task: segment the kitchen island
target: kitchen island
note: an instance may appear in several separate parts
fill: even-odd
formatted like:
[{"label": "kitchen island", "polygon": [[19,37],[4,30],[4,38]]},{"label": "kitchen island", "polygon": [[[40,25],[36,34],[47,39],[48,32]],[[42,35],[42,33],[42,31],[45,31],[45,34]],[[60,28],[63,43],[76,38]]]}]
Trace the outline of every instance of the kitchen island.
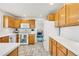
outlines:
[{"label": "kitchen island", "polygon": [[[18,54],[18,47],[21,45],[18,43],[0,43],[0,56],[14,56],[15,55],[16,57]],[[12,54],[14,53],[14,55]]]}]

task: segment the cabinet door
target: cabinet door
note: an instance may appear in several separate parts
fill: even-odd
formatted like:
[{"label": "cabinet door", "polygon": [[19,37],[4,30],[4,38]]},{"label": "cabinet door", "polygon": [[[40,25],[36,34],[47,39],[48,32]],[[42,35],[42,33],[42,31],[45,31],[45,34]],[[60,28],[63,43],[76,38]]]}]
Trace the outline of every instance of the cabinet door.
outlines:
[{"label": "cabinet door", "polygon": [[52,13],[48,15],[48,20],[51,21],[55,21],[55,14]]},{"label": "cabinet door", "polygon": [[79,25],[79,3],[69,3],[71,4],[67,4],[66,7],[66,12],[67,14],[66,13],[67,18],[66,21],[69,26],[74,25]]},{"label": "cabinet door", "polygon": [[74,53],[68,50],[68,56],[76,56]]},{"label": "cabinet door", "polygon": [[10,28],[14,28],[14,20],[16,20],[12,17],[8,17],[8,27]]},{"label": "cabinet door", "polygon": [[29,20],[25,20],[23,19],[22,18],[21,23],[29,23]]},{"label": "cabinet door", "polygon": [[19,34],[17,34],[16,37],[16,42],[19,43]]},{"label": "cabinet door", "polygon": [[49,42],[49,51],[52,56],[52,41],[50,37]]},{"label": "cabinet door", "polygon": [[15,20],[15,28],[20,28],[20,24],[21,20],[17,19],[19,20]]},{"label": "cabinet door", "polygon": [[1,43],[8,43],[9,41],[9,37],[7,36],[5,37],[1,37]]},{"label": "cabinet door", "polygon": [[29,34],[28,41],[29,44],[34,44],[35,42],[35,34]]},{"label": "cabinet door", "polygon": [[35,28],[35,20],[29,20],[30,28]]},{"label": "cabinet door", "polygon": [[58,48],[66,55],[67,55],[67,51],[68,51],[64,46],[57,42],[57,48]]},{"label": "cabinet door", "polygon": [[57,56],[65,56],[65,55],[58,47],[57,50]]},{"label": "cabinet door", "polygon": [[65,10],[66,12],[65,7],[65,3],[64,5],[59,11],[59,26],[63,27],[64,26],[66,25],[65,14]]},{"label": "cabinet door", "polygon": [[53,56],[56,56],[57,54],[57,42],[53,39],[52,38],[53,44],[52,43],[53,48],[52,46],[52,52]]},{"label": "cabinet door", "polygon": [[50,37],[49,44],[49,51],[52,56],[56,56],[57,55],[56,48],[56,41],[51,38]]},{"label": "cabinet door", "polygon": [[17,48],[14,50],[9,54],[7,55],[10,56],[18,56],[18,48]]},{"label": "cabinet door", "polygon": [[53,45],[53,49],[52,50],[53,56],[56,56],[57,55],[57,51],[56,51],[57,49],[56,45]]},{"label": "cabinet door", "polygon": [[3,27],[14,28],[14,19],[15,21],[14,17],[10,16],[3,16]]},{"label": "cabinet door", "polygon": [[56,12],[55,15],[55,26],[58,27],[59,25],[59,19],[58,12]]},{"label": "cabinet door", "polygon": [[0,39],[0,44],[1,42],[1,37]]}]

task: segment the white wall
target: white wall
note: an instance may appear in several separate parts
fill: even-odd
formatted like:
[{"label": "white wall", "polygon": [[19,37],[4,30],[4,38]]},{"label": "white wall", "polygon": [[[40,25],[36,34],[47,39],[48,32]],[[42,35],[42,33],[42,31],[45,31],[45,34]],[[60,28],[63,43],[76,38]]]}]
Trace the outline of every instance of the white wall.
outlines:
[{"label": "white wall", "polygon": [[61,35],[59,35],[67,39],[77,41],[79,42],[79,26],[70,26],[72,27],[67,27],[61,28]]},{"label": "white wall", "polygon": [[57,27],[56,29],[53,21],[49,21],[45,20],[44,23],[44,43],[43,41],[44,45],[43,43],[45,50],[49,51],[49,36],[54,35],[58,35],[58,31],[59,32]]}]

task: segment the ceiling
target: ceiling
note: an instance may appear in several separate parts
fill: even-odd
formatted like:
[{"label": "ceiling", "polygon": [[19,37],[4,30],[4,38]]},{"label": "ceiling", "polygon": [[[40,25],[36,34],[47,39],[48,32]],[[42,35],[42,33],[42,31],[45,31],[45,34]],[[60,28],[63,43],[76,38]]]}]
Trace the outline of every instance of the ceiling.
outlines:
[{"label": "ceiling", "polygon": [[48,13],[53,12],[54,12],[64,4],[60,3],[55,3],[51,6],[50,7],[48,3],[0,3],[0,10],[2,10],[8,13],[12,14],[16,16],[25,17],[42,17],[47,16]]}]

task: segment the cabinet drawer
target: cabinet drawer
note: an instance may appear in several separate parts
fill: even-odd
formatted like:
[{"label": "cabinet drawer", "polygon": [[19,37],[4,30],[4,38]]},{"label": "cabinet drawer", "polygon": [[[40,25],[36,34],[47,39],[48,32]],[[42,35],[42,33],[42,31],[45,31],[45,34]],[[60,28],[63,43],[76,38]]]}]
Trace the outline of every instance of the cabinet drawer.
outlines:
[{"label": "cabinet drawer", "polygon": [[66,56],[67,54],[67,50],[64,46],[59,43],[57,43],[57,48],[59,48]]}]

